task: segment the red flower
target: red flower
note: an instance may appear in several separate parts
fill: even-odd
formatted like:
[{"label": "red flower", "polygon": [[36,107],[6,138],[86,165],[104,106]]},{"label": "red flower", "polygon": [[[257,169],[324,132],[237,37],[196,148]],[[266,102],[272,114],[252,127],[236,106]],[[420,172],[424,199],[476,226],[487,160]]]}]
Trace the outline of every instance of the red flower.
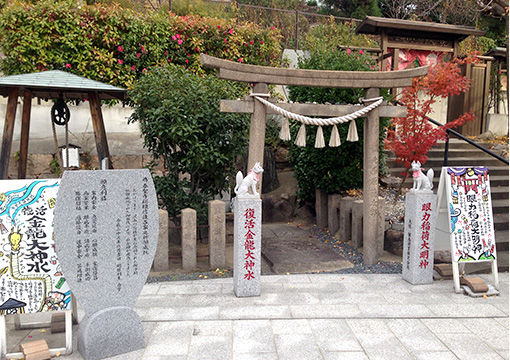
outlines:
[{"label": "red flower", "polygon": [[136,56],[138,58],[140,58],[141,54],[139,53],[137,53]]},{"label": "red flower", "polygon": [[260,43],[263,44],[264,44],[264,41],[262,39]]},{"label": "red flower", "polygon": [[123,52],[123,50],[122,46],[119,45],[118,47],[118,51],[121,52]]},{"label": "red flower", "polygon": [[253,45],[253,40],[251,40],[249,41],[250,45]]},{"label": "red flower", "polygon": [[135,66],[133,65],[132,64],[131,68],[134,72],[135,70]]},{"label": "red flower", "polygon": [[71,64],[70,63],[66,63],[65,67],[66,65],[66,68],[71,68]]},{"label": "red flower", "polygon": [[119,59],[118,58],[118,63],[122,65],[123,64],[123,60]]}]

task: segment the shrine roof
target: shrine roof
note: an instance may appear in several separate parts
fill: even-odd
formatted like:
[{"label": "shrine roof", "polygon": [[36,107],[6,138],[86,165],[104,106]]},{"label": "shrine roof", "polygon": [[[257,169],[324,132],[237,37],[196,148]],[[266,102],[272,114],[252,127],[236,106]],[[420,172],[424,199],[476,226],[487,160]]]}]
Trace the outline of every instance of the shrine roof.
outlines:
[{"label": "shrine roof", "polygon": [[100,99],[115,99],[124,100],[127,90],[97,81],[92,80],[66,72],[58,70],[48,71],[33,73],[0,77],[0,95],[5,97],[8,96],[9,88],[17,87],[23,90],[30,90],[34,97],[47,98],[58,98],[61,94],[66,98],[83,99],[88,97],[87,93],[92,92],[97,92]]},{"label": "shrine roof", "polygon": [[407,20],[366,16],[364,20],[359,24],[356,30],[356,34],[371,34],[375,35],[380,34],[384,29],[389,36],[437,40],[461,40],[471,35],[478,36],[484,36],[485,32],[469,26],[436,23]]}]

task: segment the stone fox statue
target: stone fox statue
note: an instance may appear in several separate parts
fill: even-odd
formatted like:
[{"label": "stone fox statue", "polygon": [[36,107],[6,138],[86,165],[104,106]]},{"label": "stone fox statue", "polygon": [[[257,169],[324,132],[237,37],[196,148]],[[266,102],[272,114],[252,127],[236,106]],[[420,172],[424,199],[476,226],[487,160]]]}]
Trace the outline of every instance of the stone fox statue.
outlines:
[{"label": "stone fox statue", "polygon": [[235,194],[241,197],[250,196],[249,189],[251,189],[251,196],[259,196],[256,190],[256,185],[259,180],[259,174],[264,171],[259,162],[257,162],[254,166],[249,172],[247,176],[243,178],[243,175],[241,171],[238,172],[236,176],[236,186],[234,190]]},{"label": "stone fox statue", "polygon": [[413,185],[412,190],[420,191],[427,190],[431,191],[433,187],[433,182],[434,172],[432,168],[428,170],[426,175],[422,172],[421,163],[418,161],[413,161],[411,165],[411,169],[413,172]]}]

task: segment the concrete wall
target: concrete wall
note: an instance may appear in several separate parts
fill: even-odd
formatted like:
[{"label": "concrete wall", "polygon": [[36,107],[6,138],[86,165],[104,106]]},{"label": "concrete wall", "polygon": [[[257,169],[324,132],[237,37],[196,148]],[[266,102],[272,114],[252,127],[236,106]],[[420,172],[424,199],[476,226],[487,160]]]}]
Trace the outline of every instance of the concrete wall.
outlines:
[{"label": "concrete wall", "polygon": [[[103,117],[111,155],[121,155],[148,154],[143,148],[143,141],[140,135],[139,123],[128,124],[127,120],[133,111],[130,107],[119,105],[113,106],[102,106]],[[50,113],[53,102],[40,101],[33,99],[32,106],[31,121],[29,143],[29,153],[38,153],[42,154],[55,153]],[[96,154],[96,149],[90,111],[89,102],[82,102],[77,106],[69,105],[71,116],[69,124],[69,142],[82,147],[81,152],[86,151],[92,154]],[[21,131],[22,99],[19,97],[13,141],[13,154],[19,147],[19,142]],[[56,126],[59,147],[65,144],[65,126]],[[0,124],[4,124],[7,98],[0,98]],[[3,125],[0,129],[3,133]]]}]

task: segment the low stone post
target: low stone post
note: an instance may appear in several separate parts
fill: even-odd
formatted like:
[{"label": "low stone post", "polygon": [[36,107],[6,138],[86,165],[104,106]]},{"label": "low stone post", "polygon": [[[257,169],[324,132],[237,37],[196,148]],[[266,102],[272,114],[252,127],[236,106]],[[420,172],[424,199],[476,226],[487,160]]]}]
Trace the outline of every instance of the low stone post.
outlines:
[{"label": "low stone post", "polygon": [[328,196],[328,229],[333,236],[339,228],[339,215],[341,195],[337,194],[333,194]]},{"label": "low stone post", "polygon": [[351,222],[352,204],[354,201],[354,197],[344,197],[340,199],[339,233],[340,240],[346,242],[351,240]]},{"label": "low stone post", "polygon": [[404,248],[403,257],[403,268],[402,273],[403,279],[412,284],[425,284],[433,282],[434,251],[435,233],[435,218],[437,203],[437,197],[430,191],[416,191],[412,190],[406,195],[405,208]]},{"label": "low stone post", "polygon": [[378,199],[378,206],[377,239],[377,248],[379,256],[383,255],[384,249],[384,242],[385,220],[385,202],[384,198],[380,197]]},{"label": "low stone post", "polygon": [[220,268],[225,267],[226,257],[226,227],[225,204],[222,200],[214,200],[208,203],[209,238],[209,265],[211,269]]},{"label": "low stone post", "polygon": [[234,200],[234,282],[234,293],[238,297],[260,296],[261,251],[262,219],[262,200],[258,197],[250,197],[242,198],[236,197]]},{"label": "low stone post", "polygon": [[318,228],[322,229],[328,227],[328,197],[327,193],[321,190],[316,189],[316,204],[315,208],[316,212],[316,223]]},{"label": "low stone post", "polygon": [[352,202],[352,221],[351,225],[352,233],[351,231],[352,246],[357,249],[363,245],[363,200],[356,200]]},{"label": "low stone post", "polygon": [[165,210],[159,209],[159,230],[158,241],[157,245],[156,252],[153,262],[153,271],[169,271],[169,262],[168,253],[169,249],[168,218],[168,212]]},{"label": "low stone post", "polygon": [[183,270],[188,271],[195,270],[197,266],[197,242],[196,238],[197,232],[197,220],[196,211],[190,208],[186,208],[181,211],[181,242],[182,262]]}]

